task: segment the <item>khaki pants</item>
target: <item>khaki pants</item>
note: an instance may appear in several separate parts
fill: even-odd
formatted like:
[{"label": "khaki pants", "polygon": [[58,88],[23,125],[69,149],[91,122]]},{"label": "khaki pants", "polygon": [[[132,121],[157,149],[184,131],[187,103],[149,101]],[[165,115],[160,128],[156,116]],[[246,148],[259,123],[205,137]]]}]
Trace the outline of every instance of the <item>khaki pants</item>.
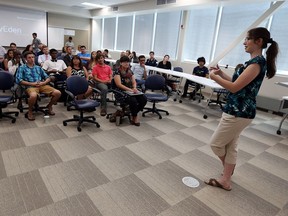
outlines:
[{"label": "khaki pants", "polygon": [[233,116],[226,113],[223,113],[219,124],[217,128],[212,136],[210,141],[210,145],[213,151],[217,156],[221,157],[225,156],[225,162],[231,164],[236,164],[238,148],[237,143],[240,133],[251,123],[253,119],[242,118]]}]

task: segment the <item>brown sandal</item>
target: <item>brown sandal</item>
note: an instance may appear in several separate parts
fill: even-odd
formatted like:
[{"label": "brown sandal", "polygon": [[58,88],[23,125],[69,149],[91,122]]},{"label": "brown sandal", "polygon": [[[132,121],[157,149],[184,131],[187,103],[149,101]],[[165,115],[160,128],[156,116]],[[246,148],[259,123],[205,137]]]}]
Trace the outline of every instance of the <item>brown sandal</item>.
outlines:
[{"label": "brown sandal", "polygon": [[35,119],[34,115],[32,113],[31,115],[27,114],[27,119],[30,121],[34,121]]}]

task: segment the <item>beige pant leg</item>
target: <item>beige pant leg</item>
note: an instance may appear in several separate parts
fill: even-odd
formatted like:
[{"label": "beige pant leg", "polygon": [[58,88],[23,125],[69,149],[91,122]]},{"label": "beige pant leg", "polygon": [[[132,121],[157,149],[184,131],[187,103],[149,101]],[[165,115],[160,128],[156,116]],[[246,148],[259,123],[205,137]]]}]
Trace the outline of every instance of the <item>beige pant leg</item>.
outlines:
[{"label": "beige pant leg", "polygon": [[210,141],[210,145],[213,151],[217,156],[221,157],[225,156],[225,162],[231,164],[236,164],[237,154],[238,150],[237,146],[237,142],[240,134],[252,121],[254,119],[249,119],[236,117],[228,114],[227,113],[223,113],[219,124],[217,128],[212,136]]}]

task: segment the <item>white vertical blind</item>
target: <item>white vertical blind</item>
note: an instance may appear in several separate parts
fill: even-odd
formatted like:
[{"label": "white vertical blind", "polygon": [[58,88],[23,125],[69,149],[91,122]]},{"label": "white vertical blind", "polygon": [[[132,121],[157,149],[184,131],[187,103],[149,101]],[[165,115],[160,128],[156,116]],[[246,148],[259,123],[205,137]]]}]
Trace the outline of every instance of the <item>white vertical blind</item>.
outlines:
[{"label": "white vertical blind", "polygon": [[285,5],[276,12],[272,20],[271,28],[270,32],[272,37],[279,45],[280,52],[278,57],[276,67],[277,65],[278,74],[283,74],[288,75],[288,42],[287,44],[288,36],[288,27],[287,23],[288,17],[288,3],[285,4],[287,5]]},{"label": "white vertical blind", "polygon": [[157,14],[156,27],[155,35],[154,48],[155,54],[158,56],[163,56],[166,54],[170,55],[170,57],[175,59],[176,58],[178,43],[179,31],[181,24],[181,11],[172,11],[174,12],[159,13]]},{"label": "white vertical blind", "polygon": [[133,50],[136,51],[137,54],[147,54],[150,52],[151,42],[152,44],[153,26],[154,14],[146,14],[142,15],[136,15],[135,18],[134,40],[133,46]]},{"label": "white vertical blind", "polygon": [[[251,4],[243,4],[227,6],[223,7],[221,20],[220,25],[218,38],[216,45],[215,57],[221,52],[221,51],[232,43],[234,39],[246,29],[258,18],[269,8],[270,4],[268,1],[263,3]],[[245,53],[242,42],[238,45],[220,61],[221,64],[235,66],[240,63],[243,63],[249,59],[249,55]],[[265,27],[267,21],[261,24],[261,26]]]},{"label": "white vertical blind", "polygon": [[209,62],[210,53],[211,53],[216,23],[217,19],[217,15],[218,7],[209,7],[204,9],[196,9],[190,10],[189,23],[183,28],[186,28],[186,32],[184,45],[183,58],[185,60],[196,60],[199,56],[204,56],[207,62]]},{"label": "white vertical blind", "polygon": [[115,33],[116,21],[116,17],[112,18],[105,18],[104,21],[104,26],[103,43],[103,48],[106,49],[114,49]]},{"label": "white vertical blind", "polygon": [[133,16],[125,16],[121,17],[118,17],[118,30],[117,39],[116,50],[124,50],[131,49],[131,44],[132,36],[131,31],[132,33]]}]

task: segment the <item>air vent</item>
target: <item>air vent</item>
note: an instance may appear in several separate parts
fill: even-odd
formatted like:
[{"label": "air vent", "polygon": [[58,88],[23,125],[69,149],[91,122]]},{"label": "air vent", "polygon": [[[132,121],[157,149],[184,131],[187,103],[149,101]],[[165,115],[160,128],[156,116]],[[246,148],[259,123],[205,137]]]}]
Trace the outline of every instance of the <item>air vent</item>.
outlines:
[{"label": "air vent", "polygon": [[161,5],[166,4],[166,0],[157,0],[157,5]]},{"label": "air vent", "polygon": [[167,4],[176,3],[176,0],[167,0]]},{"label": "air vent", "polygon": [[118,11],[118,6],[114,6],[113,8],[112,6],[112,11]]},{"label": "air vent", "polygon": [[167,4],[176,3],[176,0],[157,0],[157,5],[162,5]]}]

